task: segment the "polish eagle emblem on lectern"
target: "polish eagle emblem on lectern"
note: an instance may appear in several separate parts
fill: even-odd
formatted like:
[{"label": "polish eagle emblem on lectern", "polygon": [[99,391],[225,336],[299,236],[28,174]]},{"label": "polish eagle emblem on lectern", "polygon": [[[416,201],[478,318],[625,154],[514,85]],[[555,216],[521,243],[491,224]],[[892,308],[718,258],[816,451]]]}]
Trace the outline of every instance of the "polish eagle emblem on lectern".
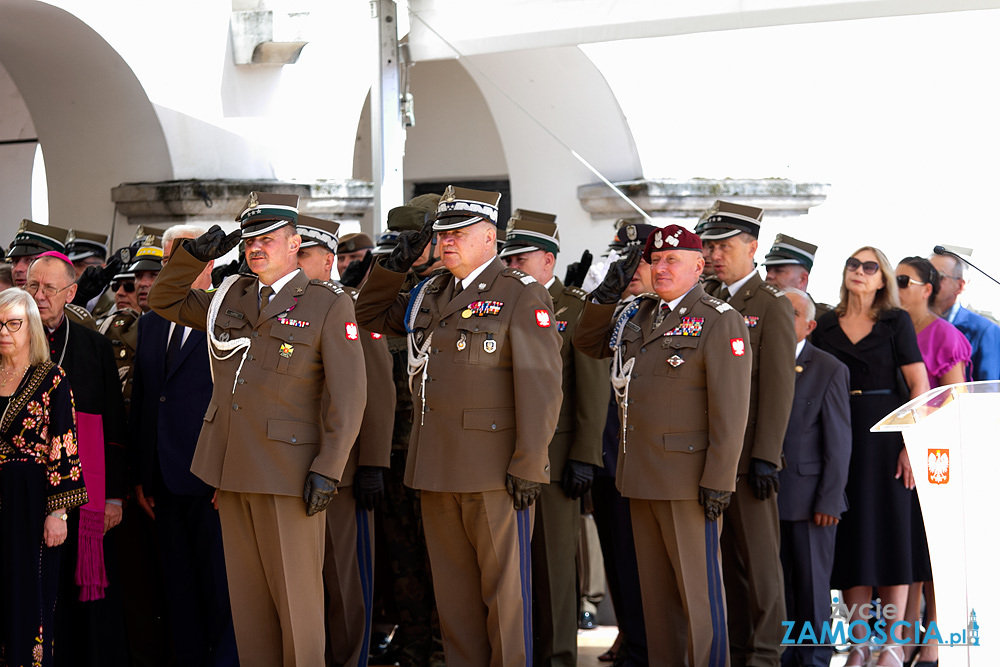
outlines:
[{"label": "polish eagle emblem on lectern", "polygon": [[929,449],[927,462],[928,466],[928,479],[933,484],[947,484],[949,480],[950,461],[948,449]]}]

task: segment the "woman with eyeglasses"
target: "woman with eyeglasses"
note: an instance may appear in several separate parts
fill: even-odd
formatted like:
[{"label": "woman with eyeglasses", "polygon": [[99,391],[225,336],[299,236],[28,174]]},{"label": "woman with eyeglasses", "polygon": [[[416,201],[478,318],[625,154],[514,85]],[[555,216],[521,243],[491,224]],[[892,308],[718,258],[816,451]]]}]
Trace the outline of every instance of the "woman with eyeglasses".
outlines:
[{"label": "woman with eyeglasses", "polygon": [[52,665],[53,656],[53,621],[58,583],[59,547],[67,537],[67,512],[88,501],[77,446],[73,395],[63,370],[49,360],[49,349],[38,309],[28,292],[13,287],[0,293],[0,472],[0,654],[9,665]]},{"label": "woman with eyeglasses", "polygon": [[[846,493],[849,506],[838,526],[831,586],[843,592],[842,601],[852,613],[849,621],[864,620],[861,606],[870,604],[875,587],[882,606],[893,605],[897,618],[885,620],[884,635],[888,635],[893,620],[902,620],[910,584],[931,578],[923,530],[914,531],[913,476],[900,433],[870,433],[870,427],[904,403],[930,389],[911,318],[900,306],[895,273],[882,251],[868,245],[855,252],[845,263],[838,307],[819,319],[811,341],[849,366],[851,387],[852,449]],[[887,637],[877,664],[898,667],[903,663],[899,636]],[[847,661],[848,666],[867,664],[873,647],[858,635],[858,623],[851,639],[854,644]]]}]

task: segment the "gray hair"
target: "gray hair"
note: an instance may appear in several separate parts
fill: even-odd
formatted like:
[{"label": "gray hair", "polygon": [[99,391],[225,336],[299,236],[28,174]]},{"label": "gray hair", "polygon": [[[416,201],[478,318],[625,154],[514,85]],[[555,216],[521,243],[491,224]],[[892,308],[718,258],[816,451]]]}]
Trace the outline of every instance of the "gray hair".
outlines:
[{"label": "gray hair", "polygon": [[37,365],[50,359],[48,344],[44,328],[37,305],[31,295],[23,289],[12,287],[0,292],[0,313],[3,313],[18,305],[23,306],[26,312],[29,337],[29,364]]},{"label": "gray hair", "polygon": [[197,238],[207,231],[203,226],[192,224],[179,224],[171,227],[166,230],[163,235],[163,241],[164,249],[169,248],[174,239],[179,238]]},{"label": "gray hair", "polygon": [[816,314],[816,308],[815,304],[807,293],[796,288],[788,287],[781,289],[787,295],[793,294],[803,299],[805,303],[805,315],[806,321],[814,321]]}]

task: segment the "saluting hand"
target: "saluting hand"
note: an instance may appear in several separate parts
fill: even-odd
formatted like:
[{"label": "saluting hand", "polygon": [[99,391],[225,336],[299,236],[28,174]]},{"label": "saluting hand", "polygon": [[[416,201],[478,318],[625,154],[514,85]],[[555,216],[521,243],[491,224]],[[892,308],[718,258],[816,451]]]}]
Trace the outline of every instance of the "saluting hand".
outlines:
[{"label": "saluting hand", "polygon": [[398,273],[407,273],[421,255],[432,237],[434,219],[429,214],[425,219],[424,225],[420,231],[408,230],[401,232],[398,238],[396,246],[386,259],[384,265],[387,270]]},{"label": "saluting hand", "polygon": [[[77,280],[77,291],[72,303],[83,307],[93,298],[103,293],[108,287],[114,276],[121,271],[123,264],[119,251],[114,254],[104,267],[94,265],[88,266]],[[131,257],[127,253],[126,258]]]},{"label": "saluting hand", "polygon": [[751,461],[748,480],[755,497],[759,500],[765,500],[771,497],[772,492],[777,493],[779,489],[779,480],[777,467],[770,462],[754,458]]},{"label": "saluting hand", "polygon": [[722,491],[699,487],[699,504],[704,507],[706,518],[710,521],[715,521],[729,505],[732,493],[728,491]]},{"label": "saluting hand", "polygon": [[241,231],[238,229],[227,235],[219,225],[213,225],[209,230],[197,238],[185,240],[183,243],[188,252],[196,259],[203,262],[211,261],[222,257],[238,245],[241,238]]},{"label": "saluting hand", "polygon": [[326,509],[336,492],[337,481],[316,472],[309,472],[305,482],[303,497],[306,504],[306,516],[312,516]]},{"label": "saluting hand", "polygon": [[620,300],[621,296],[631,281],[639,265],[643,250],[642,246],[637,245],[629,247],[623,257],[611,264],[601,284],[591,292],[591,296],[597,303],[607,305],[616,303]]},{"label": "saluting hand", "polygon": [[349,263],[341,276],[341,284],[350,287],[359,287],[364,279],[367,275],[373,260],[373,255],[371,250],[367,250],[363,258],[359,260],[355,260]]},{"label": "saluting hand", "polygon": [[514,476],[508,473],[506,480],[506,486],[508,493],[513,495],[514,509],[520,511],[528,508],[540,494],[540,483]]},{"label": "saluting hand", "polygon": [[567,268],[564,283],[566,286],[581,287],[592,264],[593,256],[589,250],[584,250],[582,255],[580,261],[571,263]]}]

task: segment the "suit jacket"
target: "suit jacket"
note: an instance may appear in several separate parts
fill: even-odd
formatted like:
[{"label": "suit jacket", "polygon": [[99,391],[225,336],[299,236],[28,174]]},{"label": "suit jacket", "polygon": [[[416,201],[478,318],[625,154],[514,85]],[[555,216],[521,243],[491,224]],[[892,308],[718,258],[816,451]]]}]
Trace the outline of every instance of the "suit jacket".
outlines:
[{"label": "suit jacket", "polygon": [[986,318],[959,305],[957,312],[952,322],[969,340],[972,346],[972,380],[1000,380],[1000,326]]},{"label": "suit jacket", "polygon": [[101,416],[105,443],[105,498],[126,499],[128,487],[127,480],[126,429],[125,410],[119,377],[110,342],[94,330],[64,318],[52,335],[51,359],[63,368],[72,388],[76,411]]},{"label": "suit jacket", "polygon": [[[360,432],[347,463],[340,486],[352,485],[358,465],[389,468],[396,402],[396,389],[392,373],[392,358],[384,335],[361,328],[360,340],[365,362],[367,396]],[[357,299],[357,290],[350,287],[342,287],[353,299]]]},{"label": "suit jacket", "polygon": [[839,518],[847,508],[845,491],[851,454],[852,437],[849,398],[849,371],[847,366],[828,353],[818,349],[807,341],[796,361],[796,375],[794,403],[784,442],[785,469],[780,472],[780,492],[777,496],[780,520],[811,520],[815,511]]},{"label": "suit jacket", "polygon": [[[352,301],[340,288],[327,281],[311,281],[299,270],[258,315],[258,279],[240,275],[221,299],[210,345],[217,355],[213,364],[215,384],[192,464],[192,471],[208,484],[226,491],[301,496],[307,474],[312,471],[340,481],[361,425],[366,393],[364,361]],[[172,321],[205,331],[208,309],[219,293],[189,289],[205,265],[180,246],[160,273],[147,299],[156,312]],[[226,351],[226,344],[241,341],[249,347]]]},{"label": "suit jacket", "polygon": [[553,301],[556,324],[562,338],[561,346],[563,398],[557,428],[549,447],[549,458],[553,477],[560,479],[567,459],[602,466],[602,438],[610,392],[608,362],[585,355],[571,343],[579,318],[583,311],[586,293],[576,287],[567,287],[556,277],[548,291]]},{"label": "suit jacket", "polygon": [[[794,314],[791,303],[780,290],[765,283],[756,272],[739,290],[729,298],[728,303],[742,315],[749,330],[753,361],[749,415],[739,470],[742,475],[749,471],[751,458],[761,459],[780,467],[782,445],[793,401],[795,377],[793,360],[795,348]],[[710,293],[720,283],[716,277],[706,281],[705,289]]]},{"label": "suit jacket", "polygon": [[[505,489],[507,474],[547,484],[550,477],[548,446],[555,430],[562,400],[560,342],[549,293],[526,273],[505,267],[496,257],[466,289],[452,295],[453,275],[445,271],[430,278],[421,304],[415,305],[414,339],[422,347],[430,336],[425,387],[426,404],[422,399],[420,375],[414,378],[414,416],[404,481],[410,487],[434,491],[463,493]],[[357,312],[361,326],[383,334],[404,335],[406,314],[411,295],[399,293],[406,274],[390,272],[376,263],[357,300]],[[493,302],[494,314],[475,315],[468,306],[480,301]]]},{"label": "suit jacket", "polygon": [[[652,328],[660,303],[657,295],[643,295],[636,313],[622,329],[623,361],[635,359],[628,390],[627,423],[617,462],[617,486],[624,497],[657,500],[697,500],[700,486],[729,492],[735,490],[736,474],[746,428],[754,350],[747,343],[748,332],[739,313],[723,302],[706,294],[701,286],[696,284],[656,328]],[[573,340],[580,350],[598,358],[612,356],[611,339],[615,306],[587,303]],[[625,418],[620,405],[619,416]]]},{"label": "suit jacket", "polygon": [[165,365],[171,323],[153,311],[139,318],[137,329],[137,344],[133,366],[132,401],[129,423],[133,484],[142,484],[145,495],[155,495],[154,473],[157,468],[168,491],[177,495],[210,496],[214,490],[192,473],[190,469],[205,413],[212,395],[213,387],[205,332],[193,329],[189,331],[169,370]]}]

